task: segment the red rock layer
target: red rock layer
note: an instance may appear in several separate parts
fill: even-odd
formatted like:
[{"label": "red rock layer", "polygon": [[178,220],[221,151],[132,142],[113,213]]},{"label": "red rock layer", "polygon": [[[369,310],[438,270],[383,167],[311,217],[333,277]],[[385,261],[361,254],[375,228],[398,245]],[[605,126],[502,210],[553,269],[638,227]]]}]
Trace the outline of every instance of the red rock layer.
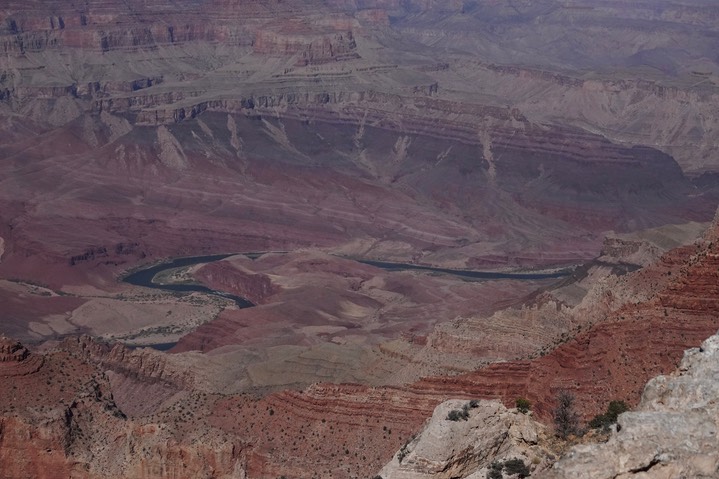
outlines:
[{"label": "red rock layer", "polygon": [[207,264],[197,271],[193,276],[211,288],[231,293],[247,299],[256,304],[261,304],[268,297],[276,293],[280,289],[273,285],[269,277],[265,275],[246,272],[236,268],[230,263],[221,261]]},{"label": "red rock layer", "polygon": [[676,249],[666,254],[658,264],[637,274],[637,280],[668,283],[659,293],[642,303],[625,306],[604,321],[581,333],[546,356],[533,361],[497,364],[475,373],[452,378],[428,378],[414,385],[412,389],[438,394],[450,392],[481,397],[501,397],[510,405],[515,397],[524,396],[531,398],[539,417],[549,418],[557,390],[564,389],[574,392],[580,400],[579,409],[585,419],[601,411],[611,399],[622,399],[634,404],[638,401],[644,385],[649,378],[672,370],[678,363],[686,348],[695,347],[719,328],[719,246],[711,243]]},{"label": "red rock layer", "polygon": [[[110,392],[110,385],[94,355],[107,353],[104,347],[85,338],[73,343],[66,342],[56,350],[44,355],[35,373],[8,378],[0,374],[0,476],[4,479],[56,479],[72,477],[77,479],[122,478],[179,478],[210,477],[223,478],[236,477],[244,468],[244,453],[240,444],[210,429],[202,428],[185,437],[170,425],[130,420],[118,409]],[[3,340],[0,346],[0,355],[7,360],[2,363],[24,363],[37,356],[17,343]]]},{"label": "red rock layer", "polygon": [[27,348],[18,342],[7,338],[0,337],[0,378],[7,378],[15,376],[25,376],[37,372],[41,367],[43,363],[42,357],[35,355],[31,355]]},{"label": "red rock layer", "polygon": [[[269,2],[260,0],[247,2],[225,1],[203,2],[201,6],[195,2],[180,2],[181,7],[168,8],[167,3],[159,1],[141,2],[121,2],[106,0],[82,6],[55,1],[49,2],[5,2],[0,9],[0,52],[19,56],[26,52],[37,52],[49,49],[68,48],[80,48],[99,51],[151,49],[159,45],[170,45],[201,41],[250,46],[256,40],[261,52],[268,48],[265,36],[255,39],[255,34],[259,26],[253,23],[259,20],[267,21],[281,17],[302,16],[320,11],[324,13],[354,13],[358,10],[354,1],[326,1],[313,8],[300,1]],[[367,13],[360,16],[368,22],[387,23],[386,7],[398,2],[366,2]],[[274,52],[284,43],[291,48],[286,53],[294,53],[293,44],[276,38],[268,42],[276,48],[269,49]],[[335,46],[352,46],[341,40]],[[341,16],[336,21],[341,28]],[[307,42],[302,42],[301,48],[307,47]]]},{"label": "red rock layer", "polygon": [[36,425],[28,423],[17,417],[0,417],[0,475],[7,479],[24,478],[47,479],[56,479],[72,477],[72,465],[64,454],[64,427],[53,428],[52,426],[41,429]]}]

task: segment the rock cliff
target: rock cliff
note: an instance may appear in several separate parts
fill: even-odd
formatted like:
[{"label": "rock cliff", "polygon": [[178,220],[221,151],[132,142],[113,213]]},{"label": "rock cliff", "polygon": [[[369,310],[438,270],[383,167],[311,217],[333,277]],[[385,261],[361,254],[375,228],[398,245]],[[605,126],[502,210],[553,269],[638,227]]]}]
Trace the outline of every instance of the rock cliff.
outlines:
[{"label": "rock cliff", "polygon": [[215,430],[205,428],[196,431],[183,438],[174,427],[145,420],[129,420],[115,402],[110,381],[96,362],[89,362],[81,351],[97,347],[87,340],[79,342],[80,348],[71,344],[46,354],[30,353],[18,343],[3,340],[0,400],[0,463],[3,478],[35,477],[40,478],[75,477],[87,479],[105,477],[114,478],[131,477],[146,478],[197,477],[244,478],[244,461],[241,445]]}]

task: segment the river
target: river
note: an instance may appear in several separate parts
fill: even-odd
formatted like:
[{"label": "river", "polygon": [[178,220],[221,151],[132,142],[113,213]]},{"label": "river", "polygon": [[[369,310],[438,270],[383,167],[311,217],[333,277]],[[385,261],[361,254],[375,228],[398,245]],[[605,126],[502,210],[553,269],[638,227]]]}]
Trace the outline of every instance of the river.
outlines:
[{"label": "river", "polygon": [[[252,302],[239,296],[220,291],[214,290],[202,285],[177,283],[165,284],[154,282],[154,278],[158,274],[171,269],[218,261],[237,254],[242,254],[254,259],[262,255],[262,253],[235,253],[231,254],[224,254],[186,257],[178,258],[139,270],[125,277],[123,281],[133,285],[176,292],[198,292],[227,298],[233,300],[241,308],[247,308],[255,306]],[[451,275],[464,278],[491,280],[507,279],[524,280],[535,280],[561,278],[573,273],[571,268],[548,272],[528,272],[516,273],[463,270],[440,268],[403,263],[398,263],[350,258],[345,258],[389,271],[417,271]]]}]

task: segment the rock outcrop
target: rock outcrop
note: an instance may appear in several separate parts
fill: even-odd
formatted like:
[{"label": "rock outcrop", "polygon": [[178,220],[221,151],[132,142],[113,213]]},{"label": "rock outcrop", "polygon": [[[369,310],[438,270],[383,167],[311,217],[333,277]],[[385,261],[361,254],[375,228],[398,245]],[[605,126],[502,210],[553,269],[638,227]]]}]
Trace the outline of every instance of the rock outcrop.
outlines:
[{"label": "rock outcrop", "polygon": [[43,361],[42,357],[38,355],[32,354],[20,342],[4,337],[0,337],[0,377],[5,379],[17,376],[23,376],[35,373],[42,367]]},{"label": "rock outcrop", "polygon": [[715,399],[719,396],[719,335],[715,335],[702,343],[701,347],[688,350],[676,372],[667,376],[659,376],[649,381],[644,390],[641,401],[635,410],[620,415],[615,431],[605,444],[576,446],[544,475],[538,476],[549,479],[570,478],[674,478],[678,477],[711,478],[719,475],[719,441],[717,437],[719,410]]},{"label": "rock outcrop", "polygon": [[261,304],[265,302],[267,298],[278,292],[280,288],[273,284],[271,279],[266,275],[253,273],[250,271],[244,271],[232,266],[226,262],[217,262],[205,265],[193,274],[194,277],[212,288],[232,293],[247,299],[256,304]]},{"label": "rock outcrop", "polygon": [[[439,404],[419,435],[406,443],[378,474],[385,479],[417,479],[484,478],[492,463],[510,459],[518,459],[533,466],[535,472],[545,467],[537,468],[546,452],[539,444],[546,441],[546,427],[534,421],[530,417],[515,410],[507,410],[499,401],[486,401],[450,400]],[[451,413],[458,417],[450,419]]]},{"label": "rock outcrop", "polygon": [[[126,478],[211,477],[227,479],[244,478],[245,460],[241,442],[228,437],[215,429],[205,427],[188,431],[186,435],[170,425],[143,419],[133,420],[128,418],[115,402],[110,381],[96,362],[90,361],[77,347],[67,344],[44,354],[31,353],[17,342],[4,340],[0,349],[2,357],[0,403],[0,475],[7,479],[74,477],[84,479],[107,478]],[[8,362],[24,363],[35,357],[42,357],[41,367],[31,374],[4,376]],[[91,342],[82,341],[86,349],[93,349]]]}]

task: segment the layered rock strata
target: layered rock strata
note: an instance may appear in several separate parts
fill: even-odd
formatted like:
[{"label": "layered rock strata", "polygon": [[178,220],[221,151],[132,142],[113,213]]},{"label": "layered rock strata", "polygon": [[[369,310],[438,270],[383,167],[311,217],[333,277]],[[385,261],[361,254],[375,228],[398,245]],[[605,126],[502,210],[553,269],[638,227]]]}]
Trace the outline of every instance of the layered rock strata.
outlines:
[{"label": "layered rock strata", "polygon": [[[650,286],[661,277],[671,278],[660,290],[623,307],[604,320],[579,333],[544,356],[530,361],[515,361],[495,364],[472,373],[451,377],[427,378],[405,387],[368,389],[360,386],[317,385],[302,392],[280,392],[261,400],[260,409],[274,410],[272,424],[291,436],[303,435],[298,418],[326,418],[329,423],[347,424],[335,431],[323,429],[323,441],[342,437],[345,445],[366,448],[380,433],[389,448],[394,443],[397,451],[410,435],[416,431],[439,403],[453,397],[480,398],[501,398],[508,405],[520,396],[529,398],[537,417],[548,420],[559,390],[570,390],[577,398],[578,409],[584,421],[603,411],[610,400],[621,399],[633,405],[637,404],[646,381],[655,375],[671,371],[676,367],[684,350],[699,343],[718,328],[717,317],[711,306],[719,293],[714,290],[718,283],[704,280],[716,273],[716,245],[708,242],[673,250],[665,255],[653,271],[646,271],[644,286]],[[278,456],[273,441],[255,426],[232,424],[223,415],[223,424],[226,429],[264,438],[254,451],[262,460],[253,462],[255,474],[289,473],[317,464],[317,459],[301,455],[293,449],[285,450]],[[675,308],[666,303],[665,294],[681,285],[680,290],[695,290],[703,298]],[[366,465],[375,463],[377,472],[382,465],[383,452],[368,448]],[[373,429],[369,426],[382,423],[393,432],[391,436],[377,426]],[[364,475],[373,473],[371,467],[358,466]],[[253,410],[238,406],[244,415]],[[321,448],[322,453],[337,452]]]},{"label": "layered rock strata", "polygon": [[41,368],[43,362],[42,357],[30,353],[21,343],[4,337],[0,337],[0,376],[9,382],[9,378],[16,376],[23,376],[35,373]]},{"label": "layered rock strata", "polygon": [[[529,361],[504,362],[460,376],[427,378],[404,387],[376,387],[342,384],[318,384],[302,389],[277,392],[257,397],[246,395],[214,396],[219,383],[207,382],[187,368],[190,356],[182,358],[185,368],[159,353],[106,348],[86,339],[44,354],[43,367],[31,374],[12,377],[17,389],[2,389],[4,413],[6,426],[37,428],[49,404],[98,404],[102,411],[93,412],[93,425],[102,417],[108,426],[80,425],[86,439],[71,439],[71,449],[51,449],[66,452],[50,457],[60,469],[64,464],[96,464],[89,471],[109,477],[131,474],[161,457],[168,457],[163,469],[152,469],[158,477],[177,465],[170,457],[198,457],[198,464],[221,464],[216,471],[243,471],[249,477],[308,476],[354,477],[375,474],[418,430],[439,404],[450,398],[499,398],[509,405],[520,395],[529,398],[537,418],[547,418],[558,389],[571,390],[576,396],[579,409],[585,419],[603,410],[610,399],[621,399],[636,405],[645,380],[659,373],[672,371],[685,348],[695,345],[718,328],[712,299],[719,296],[713,276],[718,269],[715,243],[708,241],[670,251],[658,263],[632,275],[638,298],[542,357]],[[135,443],[134,455],[120,466],[108,460],[105,439],[109,430],[122,439],[139,425],[151,426],[162,432],[147,437],[148,443]],[[229,451],[226,458],[209,459],[200,452],[188,452],[194,441],[215,441],[212,451]],[[25,456],[7,453],[7,470],[32,467]],[[13,342],[4,350],[17,361],[30,358]],[[65,437],[68,433],[64,421],[58,421],[49,436]],[[125,391],[137,391],[152,406],[144,409]],[[197,439],[201,430],[217,439]],[[32,408],[20,413],[15,404],[25,404]],[[65,374],[53,379],[62,361]],[[167,451],[177,447],[186,451],[176,456]],[[502,416],[501,408],[495,404],[489,408]],[[121,418],[125,409],[134,416],[130,419]],[[77,410],[72,417],[90,417]],[[639,292],[648,287],[651,293],[643,297]],[[193,465],[189,473],[204,474]],[[81,380],[95,375],[94,384]],[[477,472],[487,464],[475,462]],[[35,460],[42,468],[51,463]],[[145,456],[136,454],[146,446]],[[41,398],[32,391],[43,390]]]}]

